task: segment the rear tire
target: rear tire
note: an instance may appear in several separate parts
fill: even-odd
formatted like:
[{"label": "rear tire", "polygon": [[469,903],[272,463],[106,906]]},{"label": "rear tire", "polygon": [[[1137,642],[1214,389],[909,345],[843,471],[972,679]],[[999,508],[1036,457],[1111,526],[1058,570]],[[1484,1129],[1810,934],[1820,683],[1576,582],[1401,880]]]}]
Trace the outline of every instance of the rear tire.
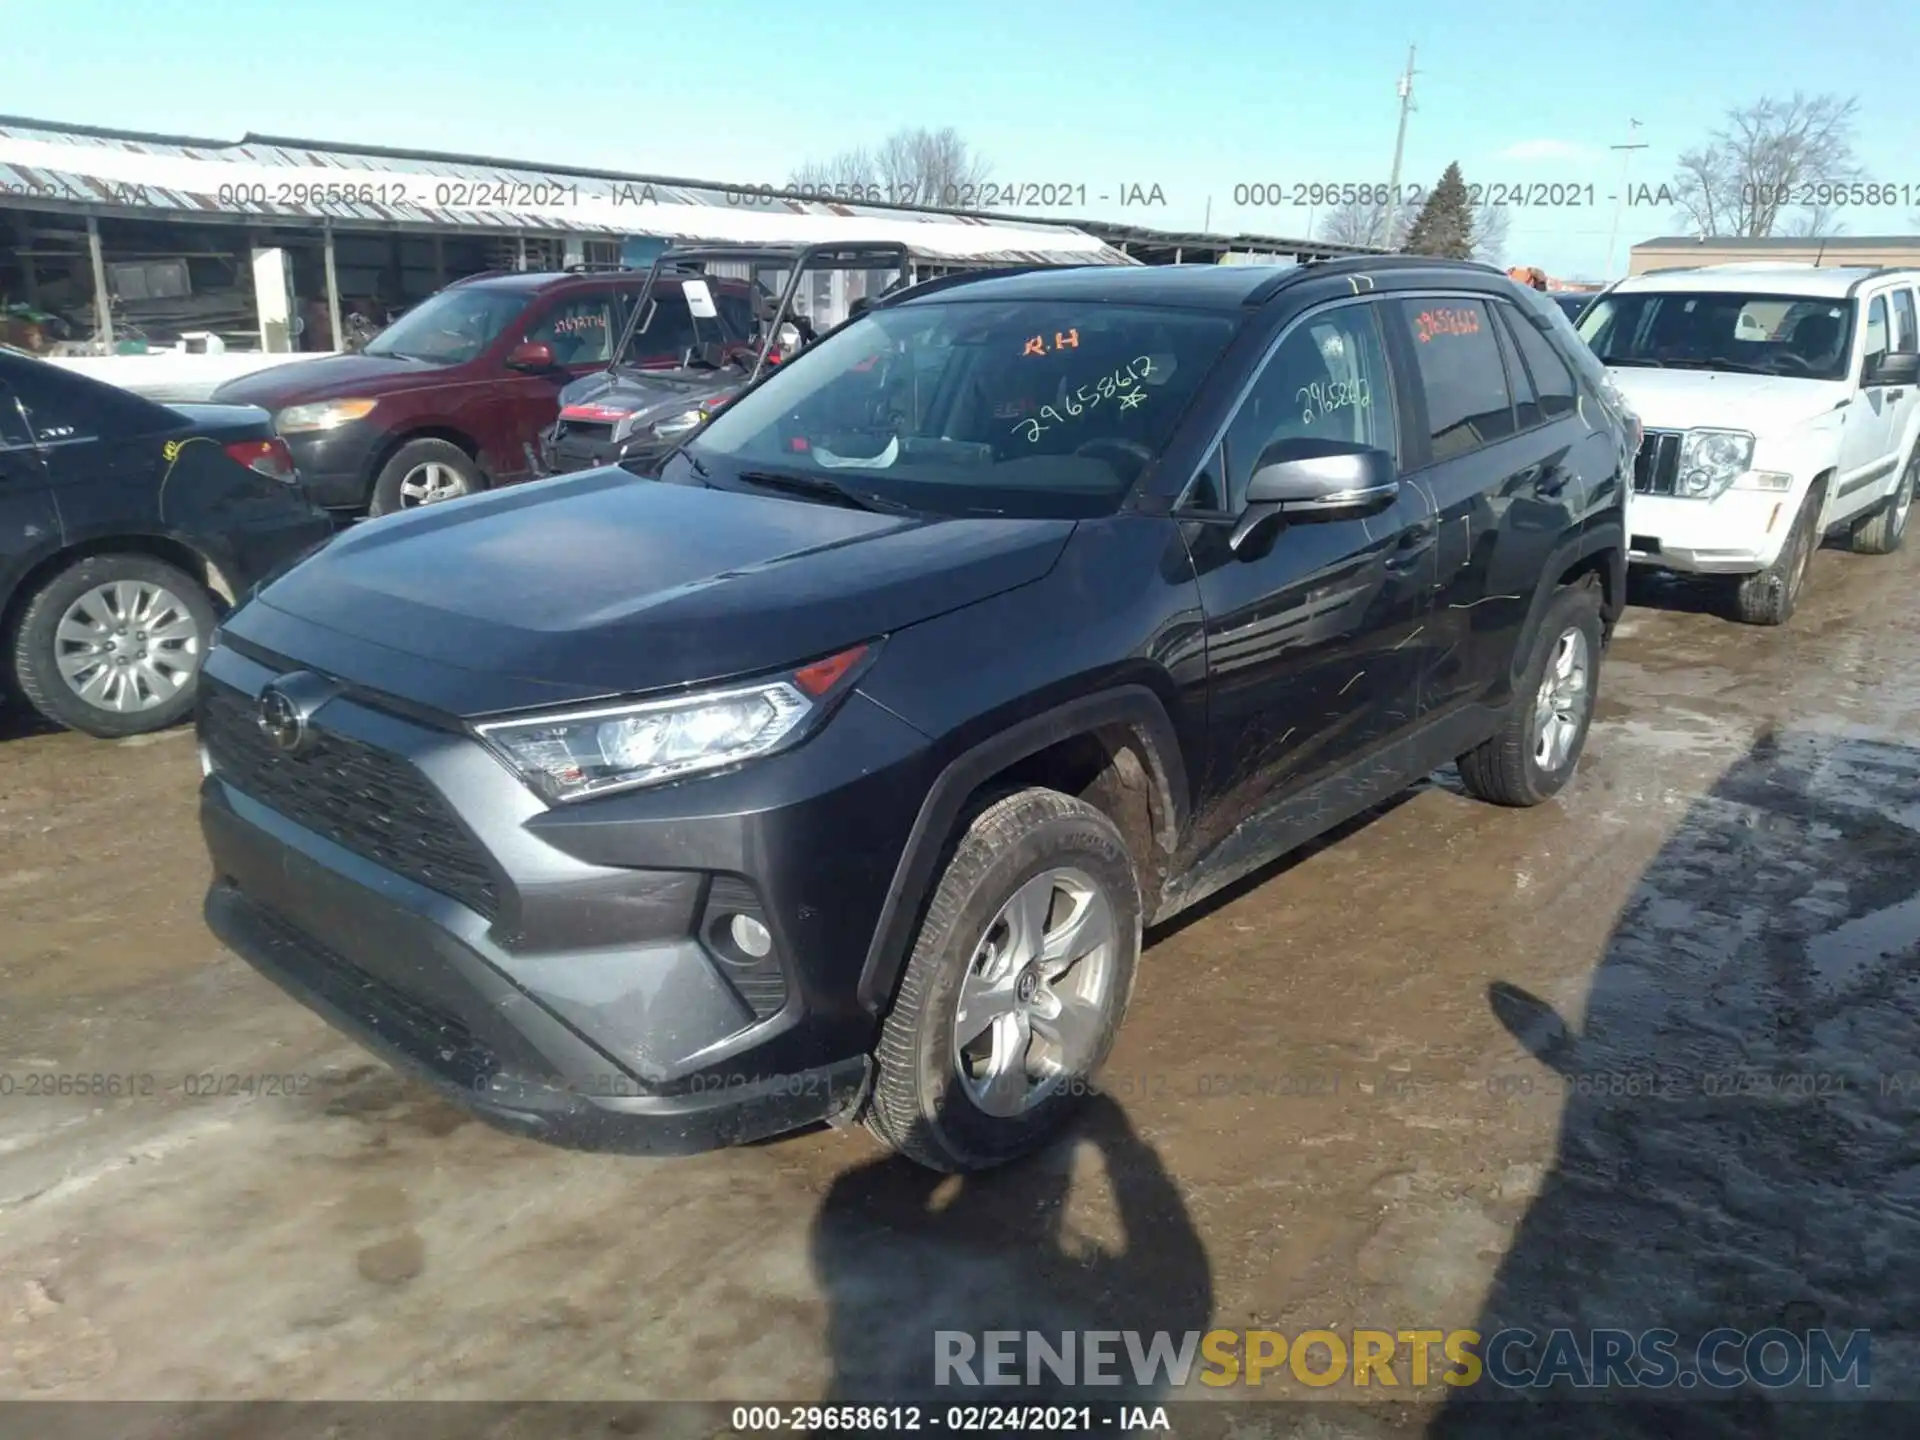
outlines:
[{"label": "rear tire", "polygon": [[144,555],[122,553],[88,556],[58,573],[32,596],[7,639],[12,678],[22,698],[50,722],[102,738],[119,738],[168,728],[186,719],[193,710],[199,668],[217,620],[211,601],[200,582],[174,566]]},{"label": "rear tire", "polygon": [[1920,483],[1920,445],[1916,445],[1914,455],[1909,459],[1893,492],[1873,514],[1855,523],[1850,534],[1850,548],[1856,553],[1872,555],[1889,555],[1900,548],[1909,522],[1917,483]]},{"label": "rear tire", "polygon": [[1495,735],[1456,760],[1467,791],[1484,801],[1507,806],[1530,807],[1548,800],[1566,785],[1577,766],[1592,719],[1603,639],[1600,591],[1593,579],[1560,589],[1549,603],[1537,631],[1533,651],[1505,720]]},{"label": "rear tire", "polygon": [[427,438],[406,442],[384,464],[374,484],[368,514],[378,516],[475,493],[487,487],[478,466],[463,450],[448,441]]},{"label": "rear tire", "polygon": [[1765,570],[1737,578],[1732,589],[1735,615],[1743,623],[1766,626],[1781,626],[1794,614],[1821,541],[1817,522],[1823,500],[1823,487],[1818,485],[1808,494],[1777,560]]},{"label": "rear tire", "polygon": [[865,1123],[889,1147],[934,1171],[957,1172],[989,1168],[1038,1148],[1054,1135],[1088,1095],[1126,1009],[1141,943],[1142,909],[1135,865],[1114,822],[1095,807],[1056,791],[1034,788],[1008,795],[980,812],[960,839],[929,905],[875,1054],[877,1074]]}]

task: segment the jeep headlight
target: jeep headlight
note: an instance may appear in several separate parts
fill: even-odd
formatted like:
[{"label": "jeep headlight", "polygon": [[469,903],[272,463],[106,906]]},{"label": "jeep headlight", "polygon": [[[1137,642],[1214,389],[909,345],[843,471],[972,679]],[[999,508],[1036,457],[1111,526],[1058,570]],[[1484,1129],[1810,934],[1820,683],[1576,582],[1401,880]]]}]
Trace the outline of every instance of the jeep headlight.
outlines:
[{"label": "jeep headlight", "polygon": [[764,681],[631,703],[482,723],[474,727],[480,739],[549,802],[563,802],[650,785],[726,768],[785,749],[803,739],[846,693],[877,647],[863,644]]},{"label": "jeep headlight", "polygon": [[1686,433],[1681,446],[1675,483],[1675,495],[1686,498],[1713,499],[1724,493],[1750,464],[1756,439],[1751,433],[1725,430],[1697,429]]}]

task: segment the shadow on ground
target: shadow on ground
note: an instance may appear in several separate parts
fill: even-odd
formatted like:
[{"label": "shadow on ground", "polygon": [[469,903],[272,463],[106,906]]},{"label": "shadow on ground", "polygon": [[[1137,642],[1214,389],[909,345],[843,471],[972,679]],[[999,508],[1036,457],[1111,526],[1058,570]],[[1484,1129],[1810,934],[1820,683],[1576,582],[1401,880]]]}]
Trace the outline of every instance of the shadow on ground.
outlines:
[{"label": "shadow on ground", "polygon": [[[1920,1101],[1920,750],[1883,741],[1792,732],[1764,737],[1686,817],[1644,876],[1611,939],[1578,1026],[1516,985],[1492,985],[1490,1005],[1564,1102],[1558,1158],[1498,1272],[1475,1328],[1516,1374],[1550,1375],[1555,1329],[1671,1330],[1678,1380],[1658,1391],[1609,1389],[1605,1402],[1574,1391],[1568,1376],[1525,1394],[1487,1384],[1454,1395],[1429,1428],[1430,1437],[1819,1436],[1920,1434],[1913,1322],[1920,1285]],[[1716,1389],[1695,1367],[1701,1339],[1721,1327],[1740,1332],[1828,1330],[1838,1350],[1855,1330],[1871,1331],[1869,1386]],[[1615,1401],[1635,1394],[1668,1403],[1629,1411]],[[1737,1368],[1742,1350],[1730,1345],[1710,1357]],[[1791,1351],[1776,1346],[1765,1363],[1785,1367]]]},{"label": "shadow on ground", "polygon": [[[1132,1387],[1131,1367],[1117,1342],[1115,1371],[1129,1382],[1070,1390],[1043,1384],[968,1390],[936,1382],[936,1332],[1039,1331],[1054,1345],[1066,1330],[1205,1331],[1213,1308],[1211,1273],[1197,1230],[1161,1160],[1110,1098],[1090,1099],[1072,1133],[1026,1161],[977,1175],[948,1178],[891,1155],[844,1174],[832,1185],[818,1213],[811,1242],[815,1270],[828,1297],[833,1377],[824,1403],[891,1404],[1126,1402],[1155,1398]],[[1109,1203],[1087,1204],[1103,1170]]]}]

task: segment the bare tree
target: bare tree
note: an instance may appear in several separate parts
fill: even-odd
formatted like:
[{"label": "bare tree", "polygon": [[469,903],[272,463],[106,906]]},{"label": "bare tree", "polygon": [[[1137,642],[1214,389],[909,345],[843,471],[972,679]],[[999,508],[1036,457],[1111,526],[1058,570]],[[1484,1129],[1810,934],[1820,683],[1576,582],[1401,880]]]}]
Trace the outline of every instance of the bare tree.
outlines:
[{"label": "bare tree", "polygon": [[1475,208],[1471,232],[1472,259],[1496,266],[1503,264],[1510,220],[1509,212],[1505,206],[1482,205]]},{"label": "bare tree", "polygon": [[[1706,144],[1682,154],[1672,187],[1675,200],[1699,234],[1750,237],[1773,236],[1792,212],[1800,227],[1825,225],[1829,217],[1817,206],[1801,206],[1796,198],[1806,186],[1852,181],[1861,175],[1853,153],[1853,129],[1858,109],[1857,98],[1796,93],[1788,100],[1769,97],[1728,111],[1723,126],[1711,133]],[[1806,233],[1834,233],[1830,228]]]},{"label": "bare tree", "polygon": [[796,168],[789,177],[788,186],[804,193],[834,193],[852,187],[864,187],[877,183],[878,168],[871,153],[863,147],[841,152],[823,161],[809,161]]},{"label": "bare tree", "polygon": [[919,203],[948,206],[973,206],[981,203],[976,193],[991,174],[991,165],[969,145],[957,130],[950,126],[934,131],[922,128],[897,131],[880,146],[877,163],[883,181],[898,198],[917,194]]},{"label": "bare tree", "polygon": [[1318,224],[1316,238],[1326,243],[1399,249],[1415,216],[1411,207],[1402,206],[1396,215],[1392,240],[1389,245],[1386,235],[1386,208],[1384,202],[1347,201],[1331,207]]},{"label": "bare tree", "polygon": [[913,126],[896,131],[873,150],[862,147],[844,151],[824,161],[807,161],[789,177],[789,186],[804,193],[824,193],[890,203],[909,203],[966,208],[982,203],[976,192],[992,173],[992,166],[951,125],[937,130]]}]

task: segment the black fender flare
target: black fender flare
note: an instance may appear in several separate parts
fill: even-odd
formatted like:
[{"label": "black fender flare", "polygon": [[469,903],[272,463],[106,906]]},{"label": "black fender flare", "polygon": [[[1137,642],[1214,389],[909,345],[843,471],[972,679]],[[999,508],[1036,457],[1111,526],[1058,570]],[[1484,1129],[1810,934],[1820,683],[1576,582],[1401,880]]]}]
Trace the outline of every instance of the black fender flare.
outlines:
[{"label": "black fender flare", "polygon": [[1612,552],[1603,592],[1603,612],[1609,634],[1612,623],[1624,611],[1627,571],[1627,538],[1624,521],[1608,520],[1566,537],[1551,553],[1532,598],[1520,641],[1515,647],[1508,678],[1509,686],[1518,681],[1530,660],[1542,617],[1558,588],[1560,577],[1593,555]]},{"label": "black fender flare", "polygon": [[[939,773],[923,801],[893,875],[863,966],[857,993],[862,1009],[878,1015],[891,1000],[907,959],[922,907],[937,881],[937,868],[969,797],[994,774],[1061,741],[1115,726],[1124,726],[1142,739],[1156,840],[1164,858],[1171,855],[1188,818],[1190,797],[1183,757],[1173,723],[1159,695],[1145,684],[1127,684],[1085,695],[1015,723],[959,754]],[[1150,916],[1156,897],[1144,894],[1145,909]]]}]

